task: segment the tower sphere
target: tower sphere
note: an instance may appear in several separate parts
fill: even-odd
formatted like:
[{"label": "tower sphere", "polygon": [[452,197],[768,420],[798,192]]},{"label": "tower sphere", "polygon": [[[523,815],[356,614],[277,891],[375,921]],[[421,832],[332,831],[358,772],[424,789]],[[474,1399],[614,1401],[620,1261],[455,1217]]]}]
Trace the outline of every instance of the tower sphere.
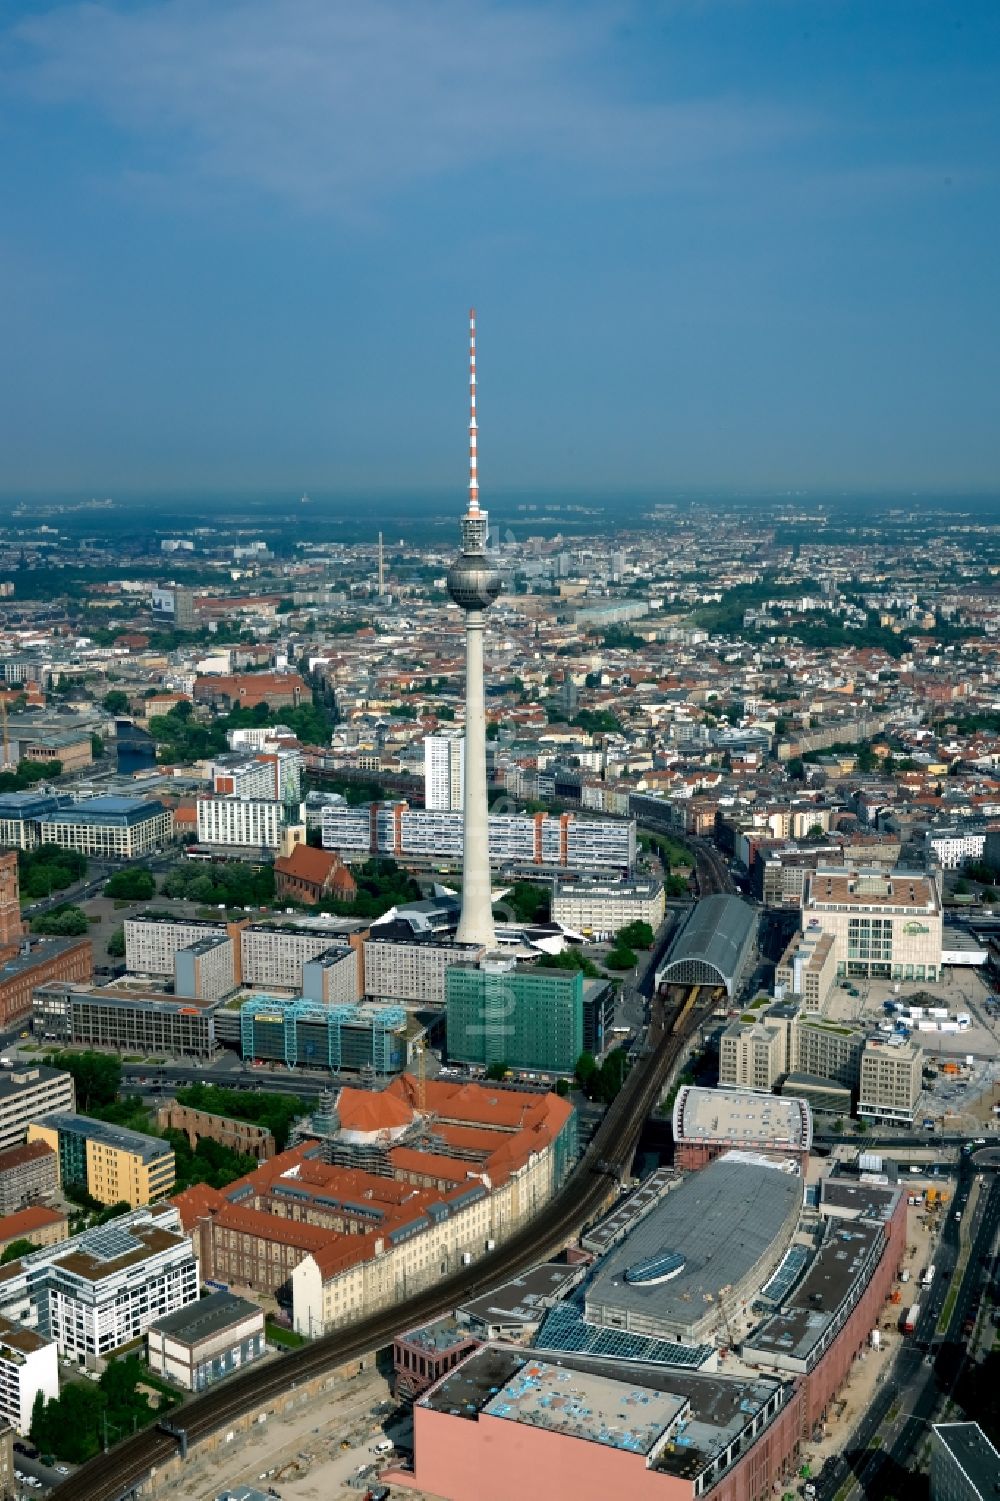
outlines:
[{"label": "tower sphere", "polygon": [[483,553],[462,552],[451,566],[447,578],[447,587],[452,600],[465,611],[485,610],[493,603],[501,592],[502,585],[499,572]]}]

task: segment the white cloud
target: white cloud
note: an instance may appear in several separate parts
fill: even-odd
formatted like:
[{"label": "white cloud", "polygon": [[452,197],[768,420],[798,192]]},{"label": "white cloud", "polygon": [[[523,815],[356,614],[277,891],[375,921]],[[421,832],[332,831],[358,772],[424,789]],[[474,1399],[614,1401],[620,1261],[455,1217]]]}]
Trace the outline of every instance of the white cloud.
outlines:
[{"label": "white cloud", "polygon": [[628,186],[653,187],[685,169],[755,153],[798,132],[802,121],[781,110],[743,99],[641,100],[630,96],[612,56],[622,10],[565,3],[518,5],[501,0],[139,0],[60,6],[22,21],[7,33],[5,87],[54,104],[81,104],[139,140],[149,159],[131,167],[142,178],[255,188],[308,207],[355,213],[393,189],[498,162]]}]

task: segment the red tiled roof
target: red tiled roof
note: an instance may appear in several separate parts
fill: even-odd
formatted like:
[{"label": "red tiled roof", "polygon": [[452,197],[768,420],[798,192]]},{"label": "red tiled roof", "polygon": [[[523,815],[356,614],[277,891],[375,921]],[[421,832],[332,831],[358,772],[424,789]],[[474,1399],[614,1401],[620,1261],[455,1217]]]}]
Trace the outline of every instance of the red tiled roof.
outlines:
[{"label": "red tiled roof", "polygon": [[412,1106],[387,1090],[379,1092],[344,1087],[341,1091],[338,1101],[337,1110],[343,1128],[348,1130],[372,1132],[396,1129],[410,1125],[415,1117]]},{"label": "red tiled roof", "polygon": [[66,1222],[67,1218],[65,1213],[40,1205],[34,1205],[0,1218],[0,1242],[7,1242],[41,1229]]}]

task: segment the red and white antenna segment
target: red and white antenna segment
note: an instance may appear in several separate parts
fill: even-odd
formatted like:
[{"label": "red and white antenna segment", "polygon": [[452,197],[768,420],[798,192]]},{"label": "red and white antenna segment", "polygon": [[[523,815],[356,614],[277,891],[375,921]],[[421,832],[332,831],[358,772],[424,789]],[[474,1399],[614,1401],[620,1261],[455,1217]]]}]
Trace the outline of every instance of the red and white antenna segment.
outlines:
[{"label": "red and white antenna segment", "polygon": [[469,516],[476,516],[480,515],[477,463],[477,423],[476,400],[476,313],[473,307],[469,315],[469,335],[470,339],[469,352],[470,409],[469,434]]}]

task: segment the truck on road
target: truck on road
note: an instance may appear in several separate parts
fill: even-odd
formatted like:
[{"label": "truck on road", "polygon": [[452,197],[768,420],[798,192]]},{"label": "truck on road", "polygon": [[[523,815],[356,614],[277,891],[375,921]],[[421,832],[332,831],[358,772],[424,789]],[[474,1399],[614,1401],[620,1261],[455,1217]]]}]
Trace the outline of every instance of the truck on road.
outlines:
[{"label": "truck on road", "polygon": [[920,1311],[920,1307],[919,1303],[915,1303],[907,1311],[903,1318],[902,1329],[905,1334],[909,1334],[913,1333],[916,1327]]}]

